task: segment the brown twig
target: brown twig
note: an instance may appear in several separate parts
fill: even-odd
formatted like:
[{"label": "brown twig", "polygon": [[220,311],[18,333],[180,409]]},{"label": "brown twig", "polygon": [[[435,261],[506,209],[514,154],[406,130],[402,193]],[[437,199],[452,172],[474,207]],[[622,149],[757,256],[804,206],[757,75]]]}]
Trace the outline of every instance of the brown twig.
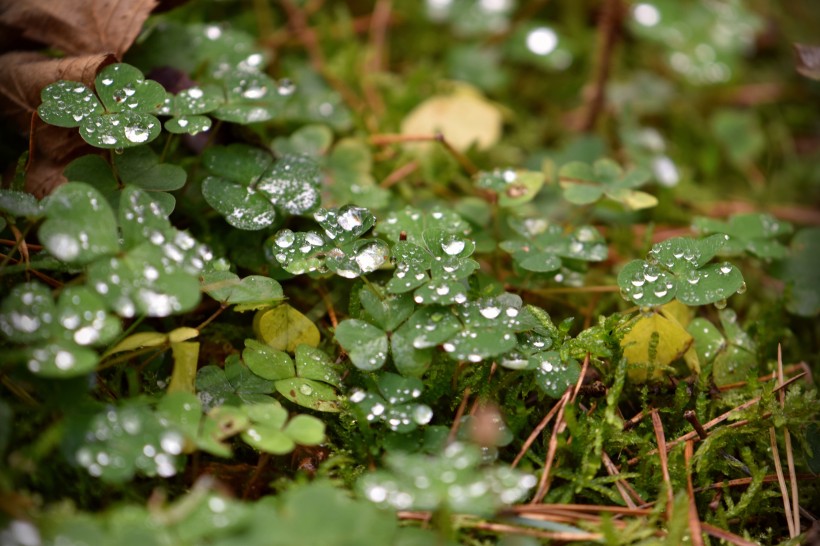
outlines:
[{"label": "brown twig", "polygon": [[758,543],[752,542],[730,532],[706,523],[701,523],[702,530],[711,536],[725,541],[735,545],[736,546],[758,546]]},{"label": "brown twig", "polygon": [[381,118],[384,112],[384,103],[381,96],[371,80],[371,75],[380,73],[384,68],[385,48],[387,28],[389,24],[392,6],[392,0],[377,0],[373,10],[369,32],[370,57],[367,61],[362,82],[362,88],[370,109],[375,119]]},{"label": "brown twig", "polygon": [[629,483],[625,480],[619,477],[619,470],[618,469],[606,452],[602,452],[602,460],[607,473],[611,476],[618,476],[618,478],[615,484],[626,505],[633,509],[637,507],[636,501],[641,504],[645,502]]},{"label": "brown twig", "polygon": [[598,19],[598,41],[595,56],[592,83],[592,91],[585,107],[585,116],[581,124],[581,129],[587,132],[593,129],[599,118],[604,106],[606,85],[609,78],[615,47],[623,16],[623,6],[621,0],[605,0]]},{"label": "brown twig", "polygon": [[650,414],[658,446],[658,454],[663,478],[667,491],[667,505],[666,514],[667,520],[671,520],[673,517],[674,494],[668,467],[667,450],[664,432],[662,422],[658,413],[657,409],[653,409]]},{"label": "brown twig", "polygon": [[381,188],[386,189],[391,187],[414,172],[419,168],[419,161],[413,160],[408,163],[397,168],[384,178],[379,185]]},{"label": "brown twig", "polygon": [[702,528],[700,519],[698,515],[694,492],[692,477],[691,461],[694,449],[694,442],[690,440],[686,442],[685,446],[684,455],[687,477],[687,494],[689,499],[688,516],[691,541],[694,546],[703,546]]},{"label": "brown twig", "polygon": [[559,400],[529,435],[518,454],[512,463],[510,467],[515,468],[538,436],[552,419],[560,409],[561,404]]},{"label": "brown twig", "polygon": [[307,52],[313,69],[323,76],[328,82],[342,97],[348,105],[355,111],[360,112],[366,109],[359,98],[345,83],[328,72],[324,55],[320,47],[316,33],[309,27],[306,13],[291,0],[279,0],[287,15],[290,28],[302,44]]},{"label": "brown twig", "polygon": [[557,449],[558,439],[558,435],[562,432],[564,423],[563,418],[564,410],[569,400],[572,390],[569,386],[558,403],[558,411],[550,438],[549,442],[543,470],[539,480],[537,491],[530,504],[537,504],[541,502],[546,495],[549,489],[549,477],[551,469]]},{"label": "brown twig", "polygon": [[[795,536],[800,533],[799,504],[798,490],[794,462],[794,458],[789,428],[784,426],[784,440],[787,459],[787,463],[791,485],[791,494],[792,516],[795,529]],[[784,372],[782,358],[782,346],[778,343],[777,364],[778,385],[784,383]],[[785,402],[784,391],[781,390],[777,392],[781,408],[784,408]]]},{"label": "brown twig", "polygon": [[370,136],[369,140],[372,145],[379,146],[402,143],[427,142],[439,142],[445,149],[459,164],[470,176],[477,174],[479,170],[465,155],[452,146],[443,133],[437,133],[433,135],[414,135],[392,134],[375,134]]},{"label": "brown twig", "polygon": [[447,438],[447,443],[449,444],[453,442],[456,436],[461,419],[463,417],[466,407],[471,391],[470,387],[466,387],[462,396],[462,399],[459,405]]},{"label": "brown twig", "polygon": [[[747,409],[760,401],[761,397],[756,397],[736,407],[731,409],[703,425],[704,430],[708,430],[731,417],[735,413]],[[697,438],[698,436],[697,432],[692,431],[670,442],[666,442],[666,449],[668,450],[683,442]],[[774,390],[778,391],[797,381],[803,377],[806,373],[802,373],[793,377],[776,387]],[[636,457],[627,461],[627,465],[631,466],[637,463],[641,457]],[[658,450],[652,450],[646,455],[654,455]]]}]

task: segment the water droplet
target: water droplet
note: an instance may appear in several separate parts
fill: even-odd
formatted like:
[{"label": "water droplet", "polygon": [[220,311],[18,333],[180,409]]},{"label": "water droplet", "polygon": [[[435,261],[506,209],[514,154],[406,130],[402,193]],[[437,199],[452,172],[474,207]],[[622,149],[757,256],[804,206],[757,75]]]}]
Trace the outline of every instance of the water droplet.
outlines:
[{"label": "water droplet", "polygon": [[142,143],[147,141],[150,135],[150,134],[145,128],[137,126],[129,126],[124,129],[125,137],[130,141],[136,143]]},{"label": "water droplet", "polygon": [[422,425],[429,423],[432,418],[433,413],[432,409],[425,405],[417,405],[413,411],[413,419],[417,424]]},{"label": "water droplet", "polygon": [[277,87],[277,93],[281,96],[289,96],[295,91],[296,87],[294,83],[290,79],[284,78],[279,80]]},{"label": "water droplet", "polygon": [[278,247],[283,248],[289,248],[294,244],[295,240],[295,233],[288,229],[284,229],[276,236],[275,243]]},{"label": "water droplet", "polygon": [[722,299],[717,301],[714,303],[715,308],[720,309],[718,310],[726,308],[727,304],[727,300],[726,299]]},{"label": "water droplet", "polygon": [[454,256],[459,254],[463,251],[465,247],[465,243],[462,239],[453,238],[449,241],[441,243],[441,247],[444,252],[449,255]]},{"label": "water droplet", "polygon": [[351,231],[358,227],[363,225],[362,213],[365,210],[357,207],[349,207],[337,217],[337,224],[346,231]]},{"label": "water droplet", "polygon": [[488,306],[490,307],[481,308],[479,311],[482,316],[488,319],[495,319],[501,312],[501,308],[493,306]]},{"label": "water droplet", "polygon": [[307,384],[303,384],[299,387],[299,391],[304,395],[309,396],[313,394],[313,390],[311,386]]},{"label": "water droplet", "polygon": [[746,292],[747,288],[747,286],[745,282],[743,282],[737,290],[736,294],[742,294]]},{"label": "water droplet", "polygon": [[175,431],[167,431],[161,436],[160,445],[163,451],[172,455],[179,455],[182,451],[184,440],[181,434]]}]

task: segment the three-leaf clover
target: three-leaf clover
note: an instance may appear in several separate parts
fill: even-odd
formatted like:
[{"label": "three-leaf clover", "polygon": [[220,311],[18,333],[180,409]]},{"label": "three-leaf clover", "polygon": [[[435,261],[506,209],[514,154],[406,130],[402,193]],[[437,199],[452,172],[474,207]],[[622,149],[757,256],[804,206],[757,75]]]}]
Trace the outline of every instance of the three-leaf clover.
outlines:
[{"label": "three-leaf clover", "polygon": [[321,181],[321,175],[317,164],[308,157],[287,155],[276,160],[266,151],[242,144],[234,144],[227,147],[210,147],[203,155],[204,164],[213,175],[206,177],[202,184],[202,193],[206,201],[223,216],[230,225],[243,230],[258,230],[272,225],[280,214],[303,214],[316,209],[320,202],[319,190]]},{"label": "three-leaf clover", "polygon": [[512,227],[526,239],[507,240],[498,244],[502,249],[510,253],[518,266],[528,271],[539,272],[549,272],[559,269],[562,265],[562,259],[585,261],[601,261],[607,258],[608,248],[604,239],[593,226],[581,226],[568,233],[559,226],[540,219],[528,219],[519,221],[511,221]]},{"label": "three-leaf clover", "polygon": [[694,339],[694,347],[702,363],[712,363],[712,377],[715,384],[719,387],[746,380],[756,372],[758,363],[756,354],[757,346],[749,334],[742,329],[738,323],[735,311],[728,309],[719,310],[719,318],[725,337],[713,323],[704,318],[696,318],[689,324],[688,331]]},{"label": "three-leaf clover", "polygon": [[542,187],[545,181],[544,174],[540,172],[509,168],[505,169],[498,169],[491,172],[480,172],[476,180],[476,187],[490,190],[497,194],[498,205],[502,207],[515,207],[531,201]]},{"label": "three-leaf clover", "polygon": [[359,389],[353,391],[349,397],[350,401],[367,422],[384,422],[391,430],[402,433],[413,431],[420,425],[425,425],[432,419],[433,411],[429,406],[414,401],[422,395],[423,384],[420,379],[412,377],[403,377],[399,375],[386,372],[380,375],[377,381],[378,392],[372,392]]},{"label": "three-leaf clover", "polygon": [[709,263],[730,237],[724,234],[717,234],[703,239],[673,238],[653,245],[646,260],[635,260],[626,264],[618,275],[618,284],[624,297],[637,305],[646,306],[657,306],[665,304],[675,298],[686,305],[695,306],[712,303],[721,304],[732,294],[744,290],[743,276],[735,266],[727,262],[713,264]]},{"label": "three-leaf clover", "polygon": [[323,229],[323,234],[317,231],[295,232],[288,229],[281,230],[268,240],[266,250],[285,270],[293,274],[332,272],[346,278],[355,278],[375,271],[387,263],[389,255],[389,245],[380,239],[360,239],[360,237],[374,225],[375,217],[366,209],[350,205],[346,205],[338,209],[320,209],[314,213],[314,218]]},{"label": "three-leaf clover", "polygon": [[381,470],[365,475],[358,484],[365,497],[375,503],[399,510],[447,510],[484,516],[490,516],[503,506],[521,500],[536,483],[536,477],[501,465],[487,467],[481,466],[482,458],[481,450],[476,446],[457,442],[447,446],[439,456],[431,457],[425,455],[396,452],[388,454],[385,461],[388,470]]},{"label": "three-leaf clover", "polygon": [[709,218],[701,217],[694,219],[693,226],[699,233],[706,234],[722,233],[730,236],[720,251],[720,255],[734,256],[747,252],[764,259],[783,259],[787,253],[787,248],[775,239],[782,235],[786,235],[792,232],[791,224],[764,213],[735,214],[726,222]]},{"label": "three-leaf clover", "polygon": [[599,159],[592,165],[580,162],[571,162],[562,166],[559,172],[559,179],[565,199],[574,204],[583,205],[594,203],[605,196],[617,201],[634,210],[652,207],[657,204],[657,199],[653,195],[633,189],[643,185],[649,180],[650,176],[649,172],[639,168],[634,169],[626,173],[616,162],[608,159]]},{"label": "three-leaf clover", "polygon": [[85,286],[68,287],[63,290],[55,303],[48,288],[38,283],[24,283],[14,287],[0,305],[0,330],[11,342],[27,344],[20,352],[20,358],[31,372],[41,376],[59,378],[73,377],[85,374],[93,370],[99,360],[99,355],[92,347],[103,345],[111,341],[119,334],[121,327],[119,319],[108,313],[108,308],[102,298]]},{"label": "three-leaf clover", "polygon": [[102,148],[126,148],[141,145],[156,139],[161,130],[160,122],[153,114],[157,113],[165,101],[166,93],[161,85],[151,80],[147,80],[137,68],[126,64],[113,64],[103,69],[97,76],[95,82],[96,95],[87,87],[81,83],[62,80],[46,86],[41,93],[42,103],[38,109],[39,116],[47,123],[62,127],[80,127],[80,134],[85,141],[94,146]]}]

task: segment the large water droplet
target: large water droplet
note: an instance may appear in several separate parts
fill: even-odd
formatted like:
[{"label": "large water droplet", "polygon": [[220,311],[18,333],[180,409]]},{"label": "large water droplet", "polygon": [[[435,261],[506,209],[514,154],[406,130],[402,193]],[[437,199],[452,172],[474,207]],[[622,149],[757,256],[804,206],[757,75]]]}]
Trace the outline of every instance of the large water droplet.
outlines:
[{"label": "large water droplet", "polygon": [[441,247],[444,252],[449,255],[454,256],[460,254],[464,250],[465,246],[465,242],[460,239],[454,238],[449,241],[441,243]]}]

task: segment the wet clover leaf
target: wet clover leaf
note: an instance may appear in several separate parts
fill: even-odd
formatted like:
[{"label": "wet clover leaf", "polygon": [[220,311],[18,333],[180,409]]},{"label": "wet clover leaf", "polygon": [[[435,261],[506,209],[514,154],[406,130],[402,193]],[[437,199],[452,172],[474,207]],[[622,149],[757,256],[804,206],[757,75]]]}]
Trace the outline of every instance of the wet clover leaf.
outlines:
[{"label": "wet clover leaf", "polygon": [[389,245],[380,239],[359,239],[375,222],[373,215],[366,209],[347,205],[339,209],[320,209],[313,215],[324,231],[324,235],[316,231],[299,232],[283,229],[267,241],[266,252],[287,271],[293,274],[316,273],[322,274],[329,271],[346,278],[354,278],[374,272],[389,261]]},{"label": "wet clover leaf", "polygon": [[195,383],[198,397],[206,411],[223,405],[238,406],[244,403],[265,403],[274,400],[269,395],[275,391],[274,382],[260,377],[254,373],[240,360],[239,356],[234,354],[225,359],[224,369],[214,365],[207,365],[198,370]]},{"label": "wet clover leaf", "polygon": [[82,286],[65,288],[55,304],[48,289],[37,283],[26,283],[15,286],[0,305],[0,331],[13,343],[25,343],[26,347],[21,350],[18,358],[32,373],[46,377],[59,378],[68,378],[86,374],[93,370],[99,360],[99,355],[92,347],[103,345],[113,340],[120,332],[120,321],[109,313],[103,300],[87,288]]},{"label": "wet clover leaf", "polygon": [[480,188],[490,190],[497,195],[498,205],[502,207],[516,207],[532,200],[544,184],[544,174],[540,172],[508,168],[506,169],[498,169],[491,172],[481,172],[476,179],[476,186]]},{"label": "wet clover leaf", "polygon": [[742,274],[735,266],[727,262],[716,264],[708,263],[720,250],[728,239],[729,235],[717,234],[703,239],[675,238],[655,244],[649,252],[647,261],[635,260],[625,265],[618,275],[618,284],[624,297],[638,305],[647,306],[660,306],[675,299],[687,305],[694,306],[709,304],[724,305],[725,300],[734,293],[743,291],[745,286]]},{"label": "wet clover leaf", "polygon": [[394,243],[405,241],[421,246],[425,243],[423,235],[426,229],[433,229],[464,236],[469,234],[471,230],[470,225],[456,213],[445,207],[436,204],[428,211],[423,211],[409,206],[399,211],[392,211],[382,220],[377,223],[375,230],[376,235],[383,235]]},{"label": "wet clover leaf", "polygon": [[381,329],[362,320],[356,319],[348,319],[339,323],[335,332],[336,339],[345,350],[355,366],[361,370],[372,371],[381,368],[387,359],[388,351],[388,341],[387,334]]},{"label": "wet clover leaf", "polygon": [[233,305],[235,310],[241,312],[269,307],[278,303],[284,299],[282,287],[277,281],[268,277],[257,275],[252,275],[242,278],[229,271],[214,270],[203,273],[200,277],[202,290],[215,299],[227,305]]},{"label": "wet clover leaf", "polygon": [[39,229],[38,237],[50,254],[64,262],[81,265],[88,264],[104,256],[114,254],[118,249],[116,221],[110,206],[101,193],[87,184],[78,182],[71,182],[58,187],[43,203],[46,220]]},{"label": "wet clover leaf", "polygon": [[36,219],[42,216],[43,212],[41,204],[32,194],[20,191],[5,189],[0,189],[0,213],[6,214],[12,217],[23,217],[32,219]]},{"label": "wet clover leaf", "polygon": [[137,148],[126,150],[121,154],[114,154],[114,164],[117,173],[122,183],[135,186],[147,191],[172,191],[184,187],[187,175],[186,171],[179,166],[167,163],[160,163],[159,158],[155,152],[145,145]]},{"label": "wet clover leaf", "polygon": [[650,176],[649,172],[639,168],[625,173],[621,167],[612,160],[602,159],[597,161],[592,165],[580,162],[571,162],[560,168],[559,178],[565,199],[576,205],[586,205],[596,202],[605,196],[624,205],[628,208],[634,210],[652,207],[657,205],[657,199],[653,195],[633,189],[643,185],[649,180]]},{"label": "wet clover leaf", "polygon": [[201,115],[213,111],[223,104],[225,99],[220,88],[214,85],[206,85],[204,86],[196,86],[183,90],[172,99],[167,112],[162,113],[171,114],[172,118],[166,121],[164,126],[167,131],[177,134],[195,134],[209,130],[212,124],[211,119],[207,116]]},{"label": "wet clover leaf", "polygon": [[701,217],[694,219],[693,226],[699,233],[706,234],[722,233],[729,235],[729,239],[720,251],[720,255],[734,256],[747,252],[763,259],[783,259],[787,253],[787,248],[776,239],[780,236],[790,234],[793,230],[791,224],[764,213],[736,214],[726,222],[709,218]]},{"label": "wet clover leaf", "polygon": [[608,255],[608,248],[605,240],[593,226],[581,226],[568,233],[559,226],[537,219],[530,219],[517,222],[512,222],[513,226],[526,239],[507,240],[498,244],[501,248],[511,254],[518,266],[528,271],[539,272],[552,272],[562,267],[562,259],[585,261],[604,261]]},{"label": "wet clover leaf", "polygon": [[480,466],[483,459],[479,447],[457,442],[447,446],[441,454],[435,457],[397,452],[388,454],[385,461],[387,469],[367,474],[359,482],[358,486],[366,498],[375,503],[399,510],[426,510],[433,511],[442,509],[488,517],[504,506],[520,501],[536,483],[536,477],[500,465],[489,467]]},{"label": "wet clover leaf", "polygon": [[421,425],[426,425],[432,419],[433,413],[429,406],[415,402],[422,394],[423,384],[419,378],[410,378],[390,373],[382,373],[377,380],[378,392],[376,393],[359,389],[352,392],[349,398],[355,409],[367,423],[381,422],[386,423],[391,430],[401,433],[411,432]]},{"label": "wet clover leaf", "polygon": [[696,318],[688,325],[688,331],[694,339],[694,346],[700,360],[704,363],[712,363],[712,378],[715,384],[720,387],[748,380],[752,376],[757,375],[758,367],[757,346],[750,335],[738,324],[737,314],[731,309],[724,309],[719,311],[719,318],[725,337],[716,326],[705,318]]},{"label": "wet clover leaf", "polygon": [[457,311],[463,326],[461,330],[442,345],[450,358],[476,363],[488,358],[506,353],[514,348],[517,343],[516,332],[524,329],[518,318],[522,304],[521,298],[513,294],[506,293],[499,296],[469,302],[458,307]]},{"label": "wet clover leaf", "polygon": [[[73,448],[71,459],[85,469],[90,475],[111,483],[121,483],[130,479],[137,473],[147,476],[156,476],[168,478],[176,474],[182,461],[184,435],[174,428],[165,425],[149,407],[132,403],[116,407],[110,407],[92,416],[84,422],[74,425],[84,428],[86,440],[79,446],[65,446],[69,450]],[[69,435],[65,437],[69,442],[74,436]]]},{"label": "wet clover leaf", "polygon": [[225,217],[229,224],[240,229],[257,230],[270,226],[277,219],[277,213],[304,214],[317,208],[320,202],[319,189],[321,181],[321,174],[317,163],[306,156],[286,155],[275,161],[267,152],[245,145],[236,144],[228,147],[213,147],[206,151],[203,159],[206,166],[214,175],[206,178],[202,186],[203,196],[212,207]]},{"label": "wet clover leaf", "polygon": [[282,80],[278,82],[258,71],[256,67],[249,69],[242,67],[227,70],[219,75],[217,81],[223,85],[225,102],[210,114],[219,120],[241,124],[260,123],[271,119],[280,114],[295,89],[289,80]]},{"label": "wet clover leaf", "polygon": [[121,63],[107,66],[97,76],[95,83],[96,96],[85,86],[76,82],[60,81],[45,87],[41,93],[42,102],[37,112],[45,122],[64,127],[80,127],[80,134],[85,141],[94,146],[109,149],[134,147],[151,141],[158,137],[161,130],[160,122],[153,114],[159,111],[165,101],[166,93],[160,84],[144,78],[143,74],[133,66]]}]

